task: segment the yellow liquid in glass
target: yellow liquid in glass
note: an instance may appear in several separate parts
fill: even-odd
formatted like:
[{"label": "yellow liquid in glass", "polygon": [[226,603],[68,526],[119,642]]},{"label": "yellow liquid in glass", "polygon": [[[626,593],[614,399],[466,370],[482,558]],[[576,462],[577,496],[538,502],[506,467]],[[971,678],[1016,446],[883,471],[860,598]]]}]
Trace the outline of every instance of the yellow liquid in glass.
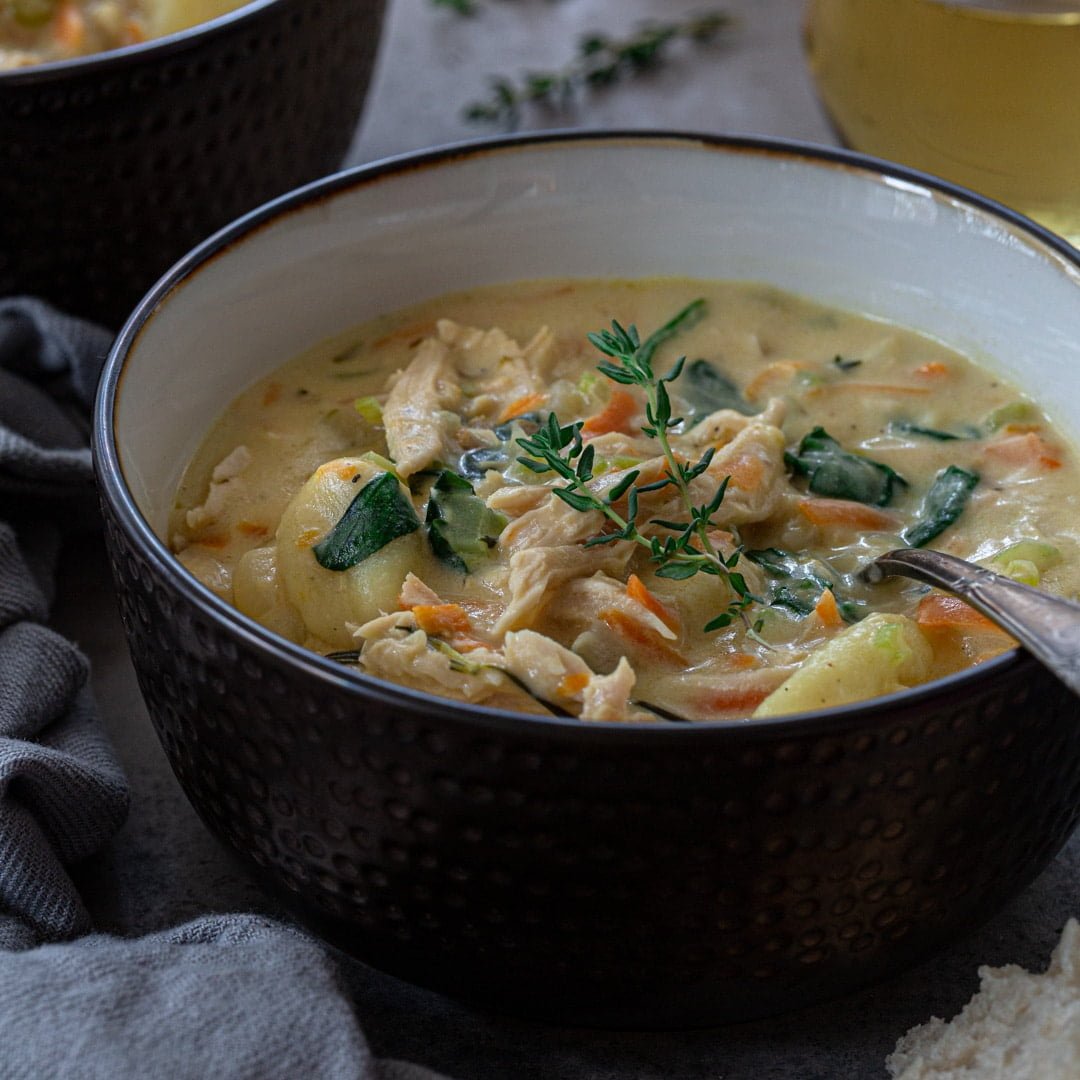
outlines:
[{"label": "yellow liquid in glass", "polygon": [[956,0],[811,0],[806,11],[805,45],[819,94],[841,136],[851,147],[935,174],[996,199],[1028,215],[1080,246],[1080,0],[1003,0],[961,3]]}]

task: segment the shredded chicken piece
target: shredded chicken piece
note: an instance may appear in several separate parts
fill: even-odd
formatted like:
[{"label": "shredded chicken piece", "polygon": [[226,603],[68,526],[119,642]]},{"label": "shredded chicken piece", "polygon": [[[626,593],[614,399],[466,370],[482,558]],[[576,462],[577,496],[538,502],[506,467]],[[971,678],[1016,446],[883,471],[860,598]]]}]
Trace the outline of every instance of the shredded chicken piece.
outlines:
[{"label": "shredded chicken piece", "polygon": [[185,517],[186,524],[190,530],[197,531],[218,520],[230,501],[229,485],[237,483],[238,479],[251,463],[253,455],[245,445],[239,445],[217,464],[213,470],[207,497],[201,505],[188,511]]},{"label": "shredded chicken piece", "polygon": [[385,613],[372,619],[357,627],[351,626],[352,636],[363,641],[374,641],[390,636],[396,631],[413,632],[416,628],[415,616],[410,609],[391,613]]},{"label": "shredded chicken piece", "polygon": [[507,633],[504,649],[505,668],[523,682],[539,699],[562,705],[579,713],[580,718],[586,720],[636,721],[653,719],[652,715],[633,708],[630,697],[635,681],[634,671],[626,659],[621,658],[615,670],[610,675],[597,675],[574,653],[550,638],[530,630]]},{"label": "shredded chicken piece", "polygon": [[598,573],[590,577],[569,583],[563,597],[565,610],[572,612],[572,622],[593,625],[601,618],[601,612],[616,610],[667,640],[674,640],[678,636],[658,615],[630,596],[624,583],[603,573]]},{"label": "shredded chicken piece", "polygon": [[439,595],[414,574],[410,571],[404,580],[398,602],[400,607],[404,609],[410,609],[418,605],[428,605],[439,604],[443,602]]},{"label": "shredded chicken piece", "polygon": [[624,656],[613,672],[605,676],[594,676],[582,691],[582,704],[581,719],[595,721],[648,721],[656,719],[654,715],[631,707],[630,696],[636,680],[635,672]]},{"label": "shredded chicken piece", "polygon": [[[723,528],[765,520],[773,514],[783,494],[788,488],[784,464],[785,437],[780,428],[754,418],[715,454],[706,471],[691,483],[690,490],[695,503],[708,503],[725,477],[731,476],[723,502],[712,519]],[[642,498],[640,518],[685,518],[685,508],[670,486]],[[641,464],[642,473],[657,466],[656,461]]]},{"label": "shredded chicken piece", "polygon": [[510,602],[494,628],[496,634],[532,625],[555,596],[558,590],[568,582],[603,571],[621,572],[629,553],[625,543],[592,548],[570,545],[536,548],[516,552],[511,556],[508,587]]},{"label": "shredded chicken piece", "polygon": [[550,489],[540,485],[507,485],[503,484],[487,496],[486,501],[488,507],[501,513],[516,517],[536,508],[550,496]]},{"label": "shredded chicken piece", "polygon": [[514,402],[542,392],[547,384],[554,353],[555,337],[547,327],[542,327],[523,347],[499,328],[484,330],[463,326],[445,319],[437,322],[437,333],[440,341],[453,348],[456,366],[464,377],[483,381],[484,393],[473,398],[469,404],[468,413],[470,417],[497,418]]},{"label": "shredded chicken piece", "polygon": [[644,459],[654,455],[656,448],[656,444],[644,436],[632,436],[616,430],[589,438],[588,442],[593,448],[598,461],[609,460],[620,458]]},{"label": "shredded chicken piece", "polygon": [[427,636],[422,630],[417,630],[404,637],[392,636],[365,640],[361,652],[361,663],[367,673],[431,693],[455,696],[465,701],[480,702],[501,690],[503,678],[499,670],[483,667],[474,672],[455,671],[448,656],[430,647]]},{"label": "shredded chicken piece", "polygon": [[428,338],[421,343],[413,360],[394,382],[382,412],[388,449],[400,476],[406,478],[440,460],[452,456],[447,450],[448,442],[460,424],[455,412],[461,400],[461,387],[446,344],[434,338]]},{"label": "shredded chicken piece", "polygon": [[601,531],[606,520],[600,511],[577,511],[549,492],[534,509],[526,511],[505,527],[498,540],[498,547],[502,552],[514,553],[537,548],[578,544]]},{"label": "shredded chicken piece", "polygon": [[593,677],[593,673],[587,664],[573,652],[547,636],[531,630],[522,630],[506,633],[503,650],[506,670],[518,677],[533,693],[542,699],[553,702],[574,696],[565,692],[567,675],[584,675]]},{"label": "shredded chicken piece", "polygon": [[786,414],[787,406],[782,398],[771,398],[763,411],[753,416],[748,416],[732,409],[721,409],[704,418],[686,433],[673,439],[673,444],[678,448],[692,448],[702,450],[710,445],[719,447],[728,444],[739,434],[753,423],[763,424],[781,428]]}]

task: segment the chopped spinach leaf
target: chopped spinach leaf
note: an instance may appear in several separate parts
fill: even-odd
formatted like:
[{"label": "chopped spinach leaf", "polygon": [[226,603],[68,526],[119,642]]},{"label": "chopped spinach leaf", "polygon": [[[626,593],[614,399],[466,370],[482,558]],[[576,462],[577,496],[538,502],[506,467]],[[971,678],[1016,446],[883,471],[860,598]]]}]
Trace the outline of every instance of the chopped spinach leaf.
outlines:
[{"label": "chopped spinach leaf", "polygon": [[905,486],[907,482],[889,466],[846,450],[821,427],[815,427],[800,443],[797,452],[785,452],[785,461],[795,474],[809,476],[809,491],[822,496],[852,500],[871,505],[884,506],[889,504],[898,485]]},{"label": "chopped spinach leaf", "polygon": [[887,430],[891,433],[917,435],[939,441],[953,441],[979,437],[979,432],[975,429],[967,429],[961,434],[927,427],[905,420],[894,420],[889,423]]},{"label": "chopped spinach leaf", "polygon": [[[770,606],[787,608],[800,616],[807,616],[813,612],[817,597],[810,597],[807,590],[803,590],[803,595],[799,595],[794,589],[788,586],[775,586],[770,601]],[[804,584],[809,585],[809,581]]]},{"label": "chopped spinach leaf", "polygon": [[411,501],[403,491],[397,478],[389,472],[382,472],[362,487],[328,535],[311,549],[319,564],[329,570],[344,571],[359,563],[394,540],[419,529],[420,522]]},{"label": "chopped spinach leaf", "polygon": [[499,446],[481,447],[466,452],[460,457],[458,465],[461,474],[470,481],[480,482],[489,470],[502,471],[508,467],[512,460],[510,443],[519,435],[533,435],[545,421],[545,414],[538,411],[531,411],[512,418],[492,428],[492,432],[500,441]]},{"label": "chopped spinach leaf", "polygon": [[488,508],[484,501],[475,495],[472,485],[463,477],[450,470],[443,470],[431,489],[426,516],[429,538],[433,550],[437,556],[463,574],[471,572],[486,558],[506,523],[506,518]]},{"label": "chopped spinach leaf", "polygon": [[949,466],[938,474],[926,495],[919,513],[919,520],[902,534],[904,541],[913,547],[921,547],[937,536],[957,520],[964,508],[971,493],[979,482],[979,475],[956,466]]},{"label": "chopped spinach leaf", "polygon": [[509,465],[510,461],[509,455],[504,447],[482,447],[468,451],[459,458],[459,468],[462,475],[471,481],[481,481],[489,470],[501,471]]},{"label": "chopped spinach leaf", "polygon": [[545,418],[543,413],[536,411],[531,411],[516,416],[496,426],[492,429],[495,435],[503,442],[510,441],[514,436],[514,430],[515,425],[519,426],[526,435],[532,435],[543,423]]},{"label": "chopped spinach leaf", "polygon": [[[823,591],[827,589],[837,592],[835,583],[813,564],[802,562],[792,553],[776,548],[743,551],[743,555],[766,571],[774,580],[769,606],[786,608],[801,616],[807,616],[813,611]],[[864,614],[856,609],[861,606],[837,596],[838,608],[845,621],[856,621]]]},{"label": "chopped spinach leaf", "polygon": [[746,415],[755,415],[759,410],[746,400],[732,381],[706,359],[696,359],[683,368],[679,389],[690,408],[689,424],[692,426],[719,409],[732,409]]}]

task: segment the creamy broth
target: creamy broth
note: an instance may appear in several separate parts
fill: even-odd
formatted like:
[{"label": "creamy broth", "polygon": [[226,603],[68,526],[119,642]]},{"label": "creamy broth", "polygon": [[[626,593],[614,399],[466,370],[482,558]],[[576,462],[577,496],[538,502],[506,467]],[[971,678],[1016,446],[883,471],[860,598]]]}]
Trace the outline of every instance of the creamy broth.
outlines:
[{"label": "creamy broth", "polygon": [[[1080,491],[1076,457],[1033,402],[982,367],[915,332],[814,304],[760,284],[665,280],[523,282],[455,294],[385,316],[312,349],[244,392],[215,424],[183,477],[169,531],[180,561],[216,593],[279,634],[373,674],[445,696],[521,710],[565,712],[588,720],[709,719],[760,716],[826,706],[892,692],[980,662],[1014,644],[964,605],[909,581],[864,586],[855,574],[874,555],[915,542],[974,560],[1062,595],[1075,596],[1080,582]],[[674,538],[690,517],[677,487],[654,488],[667,466],[659,441],[644,434],[646,390],[596,372],[604,357],[586,336],[618,322],[647,336],[700,298],[704,305],[655,351],[654,370],[661,377],[684,355],[688,363],[668,388],[675,420],[667,437],[676,462],[700,472],[687,481],[694,506],[710,503],[727,477],[724,496],[682,560],[712,561],[718,571],[673,578],[647,547],[649,537]],[[610,501],[612,514],[568,504],[551,492],[563,479],[520,462],[553,413],[561,426],[583,421],[579,446],[589,448],[588,498]],[[589,544],[629,517],[631,491],[639,488],[636,539]]]}]

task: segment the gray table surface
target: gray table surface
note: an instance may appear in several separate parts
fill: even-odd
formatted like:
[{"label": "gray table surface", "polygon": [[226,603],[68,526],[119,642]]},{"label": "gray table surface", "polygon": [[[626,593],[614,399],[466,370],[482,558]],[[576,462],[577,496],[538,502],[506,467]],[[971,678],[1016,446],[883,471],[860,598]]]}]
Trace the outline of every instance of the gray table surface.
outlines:
[{"label": "gray table surface", "polygon": [[[989,923],[931,960],[887,984],[792,1015],[733,1027],[678,1033],[619,1033],[564,1029],[490,1016],[348,961],[344,973],[362,1026],[378,1055],[416,1061],[460,1080],[589,1078],[593,1080],[738,1080],[884,1078],[884,1058],[907,1028],[935,1015],[954,1016],[978,986],[977,966],[1015,963],[1041,970],[1067,917],[1080,914],[1080,833],[1039,879]],[[100,930],[131,936],[174,925],[204,913],[240,910],[278,913],[245,873],[205,830],[174,780],[147,717],[126,652],[103,551],[93,542],[78,560],[66,559],[55,625],[78,641],[91,658],[100,710],[132,784],[133,800],[129,821],[104,853],[77,869],[78,880]],[[485,134],[460,118],[463,105],[484,95],[488,75],[562,66],[579,31],[600,28],[618,34],[646,17],[671,18],[703,9],[697,0],[480,0],[483,13],[468,21],[426,0],[390,0],[380,58],[367,108],[347,162],[353,164]],[[741,16],[741,27],[722,45],[678,50],[677,61],[642,80],[593,95],[566,113],[528,112],[522,128],[611,127],[764,134],[825,143],[836,142],[815,101],[799,47],[800,0],[723,0],[724,9]]]}]

